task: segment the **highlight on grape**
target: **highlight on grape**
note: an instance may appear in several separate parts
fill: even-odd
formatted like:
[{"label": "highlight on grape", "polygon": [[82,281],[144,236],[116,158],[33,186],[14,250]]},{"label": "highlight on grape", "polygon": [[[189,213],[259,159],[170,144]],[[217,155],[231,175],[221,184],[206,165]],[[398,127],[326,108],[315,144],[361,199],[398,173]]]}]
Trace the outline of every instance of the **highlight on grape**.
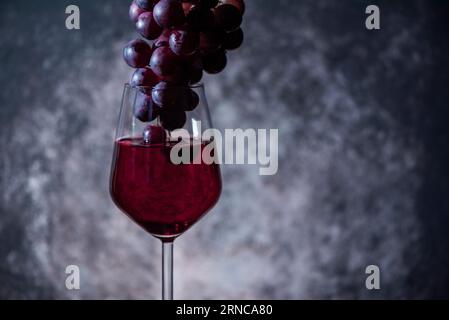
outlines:
[{"label": "highlight on grape", "polygon": [[129,16],[141,38],[133,40],[126,45],[123,51],[123,58],[129,66],[136,69],[130,81],[131,86],[142,88],[141,96],[136,100],[134,115],[140,122],[150,122],[158,118],[162,126],[167,130],[171,131],[184,127],[186,120],[186,113],[194,110],[198,105],[200,100],[197,94],[189,87],[200,82],[204,72],[211,74],[217,74],[224,70],[228,62],[227,52],[238,49],[244,41],[244,35],[241,26],[245,10],[244,0],[133,0],[129,9]]}]

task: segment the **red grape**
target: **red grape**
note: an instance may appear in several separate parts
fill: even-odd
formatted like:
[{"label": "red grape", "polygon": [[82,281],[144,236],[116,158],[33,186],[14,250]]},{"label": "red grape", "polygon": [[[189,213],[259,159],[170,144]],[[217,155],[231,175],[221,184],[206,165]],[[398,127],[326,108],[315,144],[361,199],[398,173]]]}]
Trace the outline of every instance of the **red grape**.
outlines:
[{"label": "red grape", "polygon": [[216,51],[221,48],[222,44],[223,37],[223,33],[218,30],[213,30],[215,31],[201,32],[200,35],[200,52],[203,54],[208,54]]},{"label": "red grape", "polygon": [[161,0],[155,5],[154,9],[153,14],[156,21],[161,27],[165,28],[169,28],[181,26],[185,21],[185,17],[183,9],[181,2],[174,0]]},{"label": "red grape", "polygon": [[199,43],[199,34],[195,32],[191,31],[179,30],[174,30],[171,34],[169,40],[169,44],[171,49],[175,54],[183,56],[187,56],[192,54],[198,49]]},{"label": "red grape", "polygon": [[227,62],[227,59],[226,54],[224,50],[220,50],[218,51],[210,54],[203,57],[203,66],[205,71],[210,74],[216,74],[222,71],[223,71],[226,66]]},{"label": "red grape", "polygon": [[153,9],[155,1],[151,0],[135,0],[136,4],[141,8],[147,11],[151,11]]},{"label": "red grape", "polygon": [[130,84],[132,86],[137,86],[152,87],[156,85],[159,81],[159,77],[154,73],[152,69],[148,68],[138,68],[134,73],[131,79]]},{"label": "red grape", "polygon": [[167,109],[174,110],[174,109],[183,110],[185,101],[185,95],[183,95],[185,91],[185,86],[179,86],[175,85],[165,82],[160,82],[154,87],[152,91],[152,95],[153,101],[157,104],[163,109]]},{"label": "red grape", "polygon": [[224,35],[223,44],[224,49],[229,50],[234,50],[238,48],[242,45],[244,39],[244,35],[242,29],[240,28],[232,32],[228,33]]},{"label": "red grape", "polygon": [[187,88],[185,108],[185,111],[192,111],[199,105],[200,99],[197,93],[191,89],[189,88]]},{"label": "red grape", "polygon": [[152,53],[151,47],[143,40],[138,39],[132,41],[124,48],[123,52],[123,56],[128,65],[134,68],[144,68],[149,64]]},{"label": "red grape", "polygon": [[229,4],[234,6],[239,9],[240,13],[243,15],[244,15],[246,7],[244,1],[242,0],[222,0],[221,2],[224,4]]},{"label": "red grape", "polygon": [[187,15],[192,7],[194,5],[190,3],[187,3],[183,2],[182,4],[184,13],[187,17]]},{"label": "red grape", "polygon": [[146,144],[147,143],[164,143],[166,139],[166,132],[162,127],[153,125],[148,125],[144,130],[143,134],[143,138]]},{"label": "red grape", "polygon": [[139,33],[144,37],[149,40],[153,40],[159,37],[161,34],[163,30],[157,23],[154,18],[152,12],[145,12],[141,14],[140,15],[136,24],[136,28]]},{"label": "red grape", "polygon": [[179,57],[174,54],[168,47],[159,47],[154,51],[150,61],[150,65],[152,69],[161,79],[175,82],[180,81],[183,77],[182,62]]},{"label": "red grape", "polygon": [[161,113],[160,118],[162,126],[167,130],[171,131],[182,128],[185,124],[187,119],[186,115],[184,111],[172,111],[162,110]]},{"label": "red grape", "polygon": [[228,4],[224,4],[218,6],[214,11],[217,25],[224,29],[224,30],[229,32],[237,29],[241,25],[242,21],[242,15],[238,8],[232,5]]},{"label": "red grape", "polygon": [[190,74],[190,82],[188,82],[192,85],[199,83],[202,79],[203,75],[203,69],[201,68],[192,68],[190,71],[189,76]]},{"label": "red grape", "polygon": [[200,0],[198,1],[201,6],[208,8],[214,8],[218,5],[219,1],[220,0]]},{"label": "red grape", "polygon": [[197,83],[200,82],[203,76],[203,66],[201,56],[200,54],[195,54],[190,57],[189,58],[188,65],[189,83],[192,85]]},{"label": "red grape", "polygon": [[206,31],[214,27],[215,22],[215,18],[213,12],[209,9],[203,7],[199,5],[196,5],[191,8],[186,17],[188,25],[193,29],[199,31]]},{"label": "red grape", "polygon": [[169,39],[171,32],[172,31],[168,29],[164,29],[164,30],[160,36],[154,41],[153,46],[153,50],[155,50],[157,48],[165,46],[169,46]]},{"label": "red grape", "polygon": [[133,107],[134,115],[136,118],[143,122],[149,122],[155,120],[159,115],[159,108],[154,103],[151,96],[146,94],[142,91],[138,91],[135,102]]},{"label": "red grape", "polygon": [[199,3],[200,3],[201,0],[181,0],[181,1],[183,4],[184,6],[184,4],[195,5]]},{"label": "red grape", "polygon": [[185,111],[192,111],[200,104],[200,96],[187,86],[200,82],[203,76],[203,71],[212,74],[220,73],[227,65],[226,50],[235,50],[243,44],[244,34],[240,27],[245,9],[245,4],[243,0],[133,0],[129,13],[131,20],[135,22],[137,31],[147,40],[154,40],[151,48],[146,41],[140,39],[131,41],[124,49],[123,56],[128,65],[136,69],[130,81],[131,86],[140,87],[134,108],[134,114],[140,120],[146,122],[151,121],[160,116],[163,127],[169,130],[180,128],[185,124],[186,118]]},{"label": "red grape", "polygon": [[132,22],[133,21],[135,23],[137,22],[139,15],[145,12],[145,10],[141,8],[137,5],[135,1],[133,1],[129,9],[129,16]]}]

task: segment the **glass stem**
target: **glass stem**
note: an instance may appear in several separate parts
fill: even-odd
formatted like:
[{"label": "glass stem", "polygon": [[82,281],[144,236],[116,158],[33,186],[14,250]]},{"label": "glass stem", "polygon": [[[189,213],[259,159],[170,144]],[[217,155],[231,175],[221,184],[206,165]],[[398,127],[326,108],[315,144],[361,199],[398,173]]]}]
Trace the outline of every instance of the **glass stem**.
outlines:
[{"label": "glass stem", "polygon": [[162,242],[162,296],[162,300],[173,300],[173,242]]}]

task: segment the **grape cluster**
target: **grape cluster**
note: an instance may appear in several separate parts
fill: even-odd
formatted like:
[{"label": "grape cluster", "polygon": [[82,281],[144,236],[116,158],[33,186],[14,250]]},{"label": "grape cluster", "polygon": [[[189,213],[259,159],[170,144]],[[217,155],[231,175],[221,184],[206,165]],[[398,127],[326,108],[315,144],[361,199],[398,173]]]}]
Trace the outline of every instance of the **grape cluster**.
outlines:
[{"label": "grape cluster", "polygon": [[136,39],[127,44],[123,52],[124,59],[129,66],[136,69],[129,84],[140,88],[135,104],[134,116],[143,122],[149,122],[159,117],[162,126],[169,131],[183,127],[186,121],[186,112],[194,110],[199,104],[199,97],[189,86],[201,81],[204,71],[210,74],[216,74],[220,72],[226,67],[227,61],[226,52],[240,47],[243,42],[244,35],[240,27],[245,9],[244,0],[133,0],[129,12],[130,19],[135,23],[136,29],[143,39]]}]

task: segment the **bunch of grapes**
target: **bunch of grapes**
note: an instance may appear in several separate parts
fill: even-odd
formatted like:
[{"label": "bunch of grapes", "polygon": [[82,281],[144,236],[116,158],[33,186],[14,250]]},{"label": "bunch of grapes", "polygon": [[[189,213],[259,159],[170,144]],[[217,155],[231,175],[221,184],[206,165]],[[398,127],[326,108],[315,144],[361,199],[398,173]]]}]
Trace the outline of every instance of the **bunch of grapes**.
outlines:
[{"label": "bunch of grapes", "polygon": [[199,96],[189,87],[201,81],[204,71],[210,74],[216,74],[220,72],[226,67],[227,61],[226,52],[240,47],[243,42],[243,33],[240,27],[245,8],[244,0],[133,0],[129,12],[130,18],[143,38],[131,41],[124,49],[123,54],[125,60],[129,66],[136,69],[129,84],[141,87],[136,100],[134,114],[141,122],[149,122],[159,117],[161,123],[164,128],[171,131],[183,127],[186,121],[186,112],[194,110],[199,105]]}]

